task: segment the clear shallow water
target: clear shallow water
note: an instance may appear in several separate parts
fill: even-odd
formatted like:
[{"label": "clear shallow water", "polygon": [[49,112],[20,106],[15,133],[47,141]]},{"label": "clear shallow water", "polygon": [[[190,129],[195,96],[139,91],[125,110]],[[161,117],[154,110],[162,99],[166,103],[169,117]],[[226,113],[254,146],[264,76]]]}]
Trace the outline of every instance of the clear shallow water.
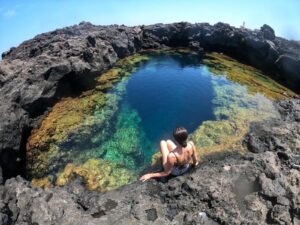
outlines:
[{"label": "clear shallow water", "polygon": [[[208,154],[235,147],[248,129],[250,122],[276,116],[271,100],[283,98],[289,90],[282,87],[259,72],[222,55],[213,55],[203,58],[195,54],[166,52],[162,53],[146,54],[146,58],[140,57],[129,66],[127,62],[123,65],[100,77],[99,85],[96,89],[86,93],[79,97],[65,99],[55,105],[40,127],[32,133],[27,146],[28,173],[31,178],[43,178],[33,181],[39,186],[53,184],[64,185],[77,175],[83,177],[89,189],[103,191],[107,191],[135,180],[138,173],[150,164],[152,156],[159,150],[159,140],[172,138],[172,130],[177,126],[185,126],[191,134],[191,138],[196,144],[200,154]],[[110,87],[113,79],[118,80],[111,88],[101,90],[104,86]],[[255,83],[255,89],[250,85]]]},{"label": "clear shallow water", "polygon": [[[145,133],[146,143],[150,142],[150,149],[148,145],[142,150],[150,155],[158,149],[159,140],[162,139],[172,138],[172,131],[177,126],[183,126],[187,128],[189,132],[193,132],[203,121],[214,119],[213,110],[213,105],[212,100],[214,95],[212,86],[211,77],[207,69],[202,65],[184,66],[180,65],[180,62],[170,56],[162,56],[152,59],[144,65],[130,77],[126,85],[126,92],[121,104],[126,104],[137,112],[141,120],[141,124],[140,129]],[[119,113],[122,113],[122,109]]]}]

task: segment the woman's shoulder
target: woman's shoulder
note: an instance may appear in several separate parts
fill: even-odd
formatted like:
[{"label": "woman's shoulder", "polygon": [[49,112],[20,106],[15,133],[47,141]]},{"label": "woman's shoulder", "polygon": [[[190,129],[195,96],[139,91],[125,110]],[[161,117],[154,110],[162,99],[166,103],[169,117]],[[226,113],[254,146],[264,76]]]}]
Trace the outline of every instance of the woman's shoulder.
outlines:
[{"label": "woman's shoulder", "polygon": [[187,144],[189,144],[193,147],[194,146],[194,142],[192,141],[188,141]]},{"label": "woman's shoulder", "polygon": [[191,146],[189,148],[193,153],[195,150],[195,146],[193,141],[188,141],[187,144]]}]

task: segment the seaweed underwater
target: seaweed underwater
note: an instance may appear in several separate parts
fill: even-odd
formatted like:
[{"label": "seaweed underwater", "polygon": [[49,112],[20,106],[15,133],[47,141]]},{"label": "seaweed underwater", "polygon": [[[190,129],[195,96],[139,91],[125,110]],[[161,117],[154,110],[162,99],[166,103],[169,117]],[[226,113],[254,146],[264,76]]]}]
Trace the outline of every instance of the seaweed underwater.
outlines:
[{"label": "seaweed underwater", "polygon": [[[137,71],[139,67],[158,55],[163,54],[170,54],[178,58],[192,60],[200,56],[189,50],[183,49],[164,49],[166,50],[144,52],[122,59],[111,69],[98,78],[96,89],[85,92],[74,98],[64,98],[55,105],[42,122],[40,126],[33,131],[28,141],[27,148],[27,170],[34,186],[47,187],[54,185],[64,185],[77,176],[82,177],[88,189],[102,192],[114,189],[136,180],[138,173],[149,164],[152,157],[152,164],[159,162],[160,153],[149,156],[142,150],[147,146],[152,146],[142,128],[142,122],[137,110],[122,101],[126,91],[126,84],[129,77]],[[243,137],[248,131],[251,122],[263,120],[279,116],[273,105],[272,100],[287,99],[296,94],[282,86],[258,70],[238,62],[225,55],[216,53],[209,53],[202,56],[202,66],[206,75],[210,77],[213,90],[213,114],[215,119],[205,121],[191,133],[190,139],[194,141],[201,157],[231,151],[242,155],[245,150],[242,144]]]}]

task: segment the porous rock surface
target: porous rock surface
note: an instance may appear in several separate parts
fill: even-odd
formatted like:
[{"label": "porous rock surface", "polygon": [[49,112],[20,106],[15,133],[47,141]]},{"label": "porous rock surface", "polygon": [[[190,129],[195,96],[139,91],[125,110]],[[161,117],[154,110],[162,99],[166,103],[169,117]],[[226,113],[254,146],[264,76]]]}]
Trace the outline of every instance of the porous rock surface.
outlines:
[{"label": "porous rock surface", "polygon": [[[254,124],[245,141],[250,150],[255,150],[257,146],[269,146],[256,153],[250,152],[243,156],[229,156],[220,160],[206,160],[186,175],[170,179],[166,182],[151,180],[144,182],[137,182],[107,193],[91,192],[85,189],[79,178],[67,186],[47,189],[33,188],[29,182],[20,177],[10,179],[6,181],[5,185],[0,186],[0,221],[4,224],[122,224],[260,224],[300,224],[300,170],[294,166],[300,163],[299,151],[300,147],[299,139],[300,133],[299,114],[300,100],[294,100],[276,103],[281,112],[281,118]],[[270,134],[278,133],[274,140],[270,148]],[[281,144],[287,140],[296,140],[286,145]],[[267,129],[262,131],[263,127]]]},{"label": "porous rock surface", "polygon": [[[87,191],[78,179],[65,188],[57,187],[45,190],[33,188],[29,182],[20,177],[6,180],[5,185],[0,185],[0,224],[226,224],[300,224],[300,199],[299,148],[299,99],[276,103],[281,115],[281,119],[252,124],[251,132],[245,137],[245,145],[254,153],[249,153],[245,156],[231,156],[221,160],[204,162],[196,169],[185,176],[174,178],[165,183],[153,180],[143,183],[137,182],[114,191],[102,194]],[[111,67],[117,60],[146,48],[179,47],[190,47],[194,49],[220,51],[271,74],[293,89],[299,88],[300,78],[300,46],[298,42],[286,40],[275,36],[273,29],[265,24],[260,30],[249,30],[245,28],[235,28],[223,23],[218,23],[212,26],[206,23],[194,24],[185,23],[165,24],[132,27],[120,26],[95,26],[89,23],[82,23],[74,26],[39,35],[32,39],[2,54],[3,59],[0,63],[0,167],[5,179],[21,173],[24,165],[26,140],[32,128],[38,125],[45,112],[63,96],[75,95],[82,91],[93,87],[95,77]]]}]

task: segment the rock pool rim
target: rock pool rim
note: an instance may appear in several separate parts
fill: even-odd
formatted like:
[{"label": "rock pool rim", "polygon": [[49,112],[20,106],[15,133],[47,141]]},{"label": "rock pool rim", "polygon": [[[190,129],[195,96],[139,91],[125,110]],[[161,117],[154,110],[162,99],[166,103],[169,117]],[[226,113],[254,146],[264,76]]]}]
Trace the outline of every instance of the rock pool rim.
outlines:
[{"label": "rock pool rim", "polygon": [[[24,101],[22,97],[15,99],[8,95],[4,102],[9,104],[15,105],[13,109],[25,109],[18,118],[20,119],[20,129],[13,129],[14,125],[12,121],[11,128],[7,127],[1,130],[1,134],[5,134],[1,148],[1,165],[3,169],[4,178],[6,179],[22,173],[22,164],[16,159],[21,158],[21,162],[24,162],[24,145],[27,141],[28,135],[33,127],[37,126],[41,118],[45,113],[48,107],[50,107],[62,97],[67,96],[76,89],[67,84],[70,82],[74,85],[83,89],[90,88],[90,84],[83,88],[81,81],[86,80],[87,76],[92,81],[94,76],[105,71],[115,63],[119,59],[137,52],[143,49],[155,48],[158,49],[166,46],[175,47],[185,47],[189,46],[199,50],[211,50],[223,52],[240,61],[242,61],[264,71],[268,74],[276,73],[280,81],[282,79],[286,85],[294,87],[297,82],[292,82],[299,79],[295,74],[293,68],[299,68],[299,62],[293,58],[293,49],[284,52],[282,48],[288,45],[299,47],[293,42],[280,38],[276,38],[273,29],[265,25],[258,31],[252,31],[247,29],[235,28],[223,23],[218,23],[212,26],[206,23],[198,24],[183,23],[165,24],[158,24],[146,26],[129,27],[123,26],[95,26],[89,23],[83,23],[51,32],[39,35],[31,40],[22,43],[19,47],[10,49],[8,52],[2,54],[1,67],[5,63],[12,64],[17,59],[25,61],[34,59],[40,55],[43,50],[47,50],[47,46],[41,46],[36,41],[44,43],[43,38],[67,35],[61,39],[69,40],[71,35],[78,36],[81,41],[87,40],[88,45],[84,46],[81,52],[82,54],[74,56],[87,65],[91,69],[79,68],[58,67],[57,62],[51,62],[43,79],[49,80],[47,78],[57,75],[63,78],[51,82],[55,84],[50,95],[47,93],[41,94],[29,104]],[[89,50],[94,47],[100,37],[95,34],[98,28],[101,31],[105,30],[110,38],[106,38],[105,45],[110,46],[111,53],[102,56],[102,67],[95,68],[92,63],[100,59],[99,57],[95,59],[93,54]],[[32,73],[43,74],[42,70],[34,71],[27,69],[32,66],[25,63],[25,67],[29,72],[23,76],[30,78]],[[267,41],[274,41],[274,44],[280,51],[270,53],[272,47],[267,44]],[[122,32],[133,35],[133,38],[128,36],[126,41],[130,41],[126,45],[124,40],[120,39]],[[16,140],[12,142],[5,138],[12,128],[12,136],[16,136]],[[10,80],[1,79],[1,87],[5,87]],[[199,35],[192,33],[197,31],[203,31],[211,35]],[[67,55],[60,56],[54,55],[54,58],[65,60]],[[61,53],[63,53],[71,46],[62,46]],[[11,74],[11,71],[0,71],[4,76]],[[63,86],[69,86],[67,94],[63,91]],[[0,112],[11,112],[8,106]],[[273,56],[265,57],[267,51]],[[5,161],[9,159],[13,159],[11,164]],[[237,35],[238,39],[232,38],[232,34]],[[16,75],[24,73],[24,71],[18,71]],[[261,49],[262,45],[266,47],[265,51]],[[82,47],[82,42],[75,43]],[[34,61],[34,65],[39,65],[39,62]],[[16,68],[12,68],[12,72],[16,72]],[[119,35],[111,34],[116,31]],[[228,43],[229,39],[234,43]],[[289,69],[284,65],[290,65]],[[47,54],[52,55],[51,51]],[[118,39],[119,43],[114,40]],[[107,58],[103,61],[104,56]],[[243,40],[243,36],[247,38]],[[35,45],[36,43],[40,50]]]},{"label": "rock pool rim", "polygon": [[[7,182],[3,188],[6,199],[3,199],[5,203],[2,208],[9,221],[23,222],[28,221],[35,223],[56,221],[60,224],[88,223],[93,224],[115,224],[120,221],[127,224],[136,223],[148,223],[152,220],[157,224],[162,221],[166,223],[196,223],[200,221],[194,215],[193,210],[189,211],[185,208],[197,210],[197,217],[201,206],[201,211],[205,211],[209,217],[221,224],[228,224],[255,223],[260,224],[280,222],[293,223],[299,222],[299,212],[298,208],[283,206],[286,202],[284,197],[274,190],[270,192],[270,182],[279,182],[281,178],[286,176],[285,172],[289,169],[286,162],[272,163],[272,159],[276,159],[276,153],[270,152],[255,154],[250,154],[243,160],[233,160],[229,157],[227,161],[213,162],[214,167],[199,168],[197,172],[203,173],[207,176],[198,178],[197,173],[174,179],[166,184],[157,183],[153,181],[146,184],[136,184],[125,187],[121,190],[113,193],[99,194],[87,191],[80,186],[78,182],[67,188],[59,188],[47,190],[35,189],[26,181],[18,177]],[[258,195],[248,203],[255,205],[261,196],[264,203],[258,205],[263,209],[255,212],[253,208],[249,213],[245,214],[237,207],[232,189],[235,180],[231,173],[220,173],[224,164],[238,165],[232,173],[246,174],[249,179],[259,179],[259,184],[264,185],[263,189],[249,196]],[[292,110],[287,104],[296,107],[300,102],[284,101],[282,113],[289,118]],[[272,170],[273,166],[280,167],[280,173],[272,180],[266,177]],[[220,182],[228,180],[230,185],[225,185],[224,191],[218,193]],[[62,208],[66,213],[62,216],[55,206],[62,203],[60,199],[64,199]],[[266,143],[267,138],[263,138],[258,144],[267,148],[270,143]],[[287,200],[291,202],[296,201],[295,196],[289,194]],[[283,116],[281,125],[285,128],[287,121]],[[43,212],[51,216],[46,219],[39,209],[44,209]],[[119,204],[117,210],[111,210],[115,203]],[[270,124],[262,123],[262,127],[270,128]],[[275,145],[273,151],[280,149],[281,145]],[[197,187],[192,185],[197,181],[201,184]],[[145,209],[147,214],[156,214],[156,216],[145,216]],[[299,114],[295,113],[295,119],[299,120]],[[288,185],[285,190],[289,191],[292,186]],[[207,178],[208,183],[200,181]],[[165,193],[157,197],[156,193]],[[180,194],[184,199],[177,199]],[[283,146],[284,151],[290,147]],[[49,206],[54,204],[54,208],[49,207],[43,208]],[[285,135],[284,139],[292,137]],[[278,130],[271,126],[275,132]],[[257,137],[262,136],[258,132]],[[183,215],[177,213],[183,211]],[[275,208],[272,203],[276,203]],[[196,209],[195,205],[200,205]]]},{"label": "rock pool rim", "polygon": [[[212,65],[215,65],[218,71],[218,68],[224,68],[219,71],[220,72],[217,71],[212,73],[216,80],[220,80],[219,79],[223,80],[222,76],[217,76],[223,74],[223,72],[226,72],[229,79],[230,84],[232,82],[236,82],[240,84],[241,86],[244,82],[240,83],[239,81],[235,81],[235,76],[239,77],[238,73],[244,74],[245,73],[245,75],[239,75],[246,81],[249,79],[254,83],[259,87],[261,86],[261,84],[254,74],[258,73],[260,72],[255,69],[247,66],[243,64],[239,63],[235,60],[224,55],[215,53],[213,54],[205,54],[205,56],[200,55],[193,52],[188,49],[169,49],[167,50],[156,50],[147,51],[143,54],[140,54],[134,55],[124,59],[126,63],[126,61],[130,61],[137,62],[137,65],[132,65],[134,69],[134,71],[138,71],[142,68],[147,68],[146,65],[149,64],[151,65],[151,62],[159,62],[161,65],[160,60],[165,60],[166,58],[171,59],[180,62],[181,66],[189,68],[190,65],[193,69],[198,68],[199,68],[203,66],[215,67]],[[116,77],[117,79],[115,84],[118,84],[118,80],[123,80],[122,77],[123,72],[121,72],[117,73],[121,75],[110,77],[113,76],[108,74],[114,74],[113,71],[120,71],[119,69],[123,70],[118,66],[113,68],[104,74],[100,75],[99,81],[100,80],[102,81],[101,82],[100,86],[107,87],[106,80],[111,80],[111,78],[115,78]],[[70,173],[69,166],[64,168],[67,170],[64,170],[63,175],[58,175],[59,179],[58,177],[59,183],[55,182],[55,175],[52,180],[52,178],[49,179],[61,186],[65,184],[65,181],[61,181],[63,176],[67,183],[69,179],[69,175],[66,175]],[[54,131],[57,130],[58,132],[56,136],[55,134],[54,140],[56,138],[55,137],[59,136],[59,130],[64,130],[65,130],[64,127],[58,126],[61,128],[58,130],[55,127],[57,126],[54,124],[60,124],[59,119],[57,122],[53,116],[48,117],[47,115],[46,120],[49,121],[53,121],[54,126],[53,127]],[[37,179],[39,180],[33,179],[32,183],[38,184],[34,186],[38,186],[42,184],[43,177],[48,175],[44,175],[41,177],[35,172],[35,174],[34,178],[38,178],[42,178],[42,180]],[[86,181],[91,179],[87,178],[87,176],[83,175],[82,175],[84,178],[85,183],[88,183],[90,188],[93,187],[93,188],[97,187],[95,185],[91,185],[90,181]],[[58,110],[55,109],[61,109],[65,108],[59,103],[60,106],[58,107],[55,105],[53,108],[53,110],[49,115]],[[40,141],[40,142],[44,143],[42,136],[48,136],[46,132],[44,135],[39,134],[37,137],[39,137]],[[208,149],[206,151],[199,153],[202,157],[210,152],[210,150]],[[76,165],[78,168],[74,170],[74,173],[81,173],[79,172],[81,165]],[[39,148],[44,149],[44,144],[40,145],[36,145],[41,147],[34,147],[37,151]],[[268,95],[265,96],[269,96],[269,94],[260,91],[261,87],[254,92],[264,93]],[[135,72],[134,72],[130,75],[128,75],[128,79],[132,79],[129,77],[134,77]],[[38,173],[43,173],[40,171],[43,171],[42,167],[38,167],[41,169],[37,169]],[[279,88],[275,93],[279,93],[287,90],[283,89],[281,92]],[[125,67],[126,68],[128,68],[129,64],[124,64],[122,63],[121,65]],[[36,162],[40,165],[46,163],[43,161],[41,162]],[[264,86],[265,89],[269,91],[269,87],[270,86]],[[268,80],[267,76],[263,74],[260,74],[264,77]],[[97,91],[98,90],[104,90],[100,87],[99,88],[101,89],[96,88],[96,93]],[[71,100],[74,104],[71,105],[78,104],[76,103],[76,99],[75,97],[75,102]],[[200,140],[202,139],[205,143],[207,139],[200,138]],[[113,181],[115,176],[112,174],[111,176]],[[64,150],[59,150],[66,153],[67,149],[66,149]],[[96,157],[89,154],[91,158],[95,158]],[[249,98],[245,96],[244,97],[246,98],[244,102],[247,104],[245,101]],[[232,71],[237,71],[236,73],[232,74]],[[33,161],[31,158],[30,161],[27,161],[32,163]],[[98,189],[101,191],[106,190],[102,188],[100,189],[102,190]],[[143,59],[145,60],[145,62],[139,61]],[[221,61],[216,61],[214,60],[221,59]],[[65,114],[62,110],[61,113],[63,115]],[[52,157],[51,154],[46,158]],[[246,74],[250,74],[249,73],[254,75],[246,75]],[[81,95],[86,97],[86,94]],[[79,113],[80,112],[79,108],[78,110],[74,110],[77,112],[79,109]],[[270,90],[274,91],[271,87]],[[66,101],[64,100],[63,99],[62,103]],[[56,159],[55,162],[59,163]],[[150,80],[146,81],[150,83]],[[199,86],[196,87],[201,87],[200,83]],[[94,91],[90,92],[94,94]],[[43,131],[44,129],[45,128],[40,129]],[[222,139],[219,141],[222,143]],[[61,155],[60,155],[60,157],[65,157]],[[40,158],[37,155],[36,158]],[[52,163],[48,164],[52,166]],[[218,123],[215,125],[219,126]],[[81,138],[85,139],[84,136]],[[116,63],[119,65],[121,63]],[[122,149],[120,145],[120,150]],[[147,149],[146,147],[142,149]],[[107,90],[110,92],[110,89]],[[200,72],[199,70],[197,74]],[[146,90],[148,89],[144,89],[144,91]],[[82,99],[81,97],[78,99]],[[61,122],[63,123],[63,119]],[[49,125],[51,126],[51,122]],[[201,143],[201,147],[203,147]],[[239,89],[238,87],[235,88]],[[233,95],[233,92],[229,92],[232,93]],[[143,95],[142,93],[139,94]],[[285,99],[285,96],[281,96],[284,97]],[[77,162],[77,163],[82,164],[78,162]],[[288,90],[287,93],[289,93]],[[89,96],[88,93],[87,96]],[[222,155],[224,155],[223,152]],[[208,65],[205,64],[207,63]],[[178,79],[180,78],[179,76]],[[205,136],[207,135],[202,135]],[[99,176],[94,176],[97,177]],[[57,115],[60,118],[59,116]]]}]

